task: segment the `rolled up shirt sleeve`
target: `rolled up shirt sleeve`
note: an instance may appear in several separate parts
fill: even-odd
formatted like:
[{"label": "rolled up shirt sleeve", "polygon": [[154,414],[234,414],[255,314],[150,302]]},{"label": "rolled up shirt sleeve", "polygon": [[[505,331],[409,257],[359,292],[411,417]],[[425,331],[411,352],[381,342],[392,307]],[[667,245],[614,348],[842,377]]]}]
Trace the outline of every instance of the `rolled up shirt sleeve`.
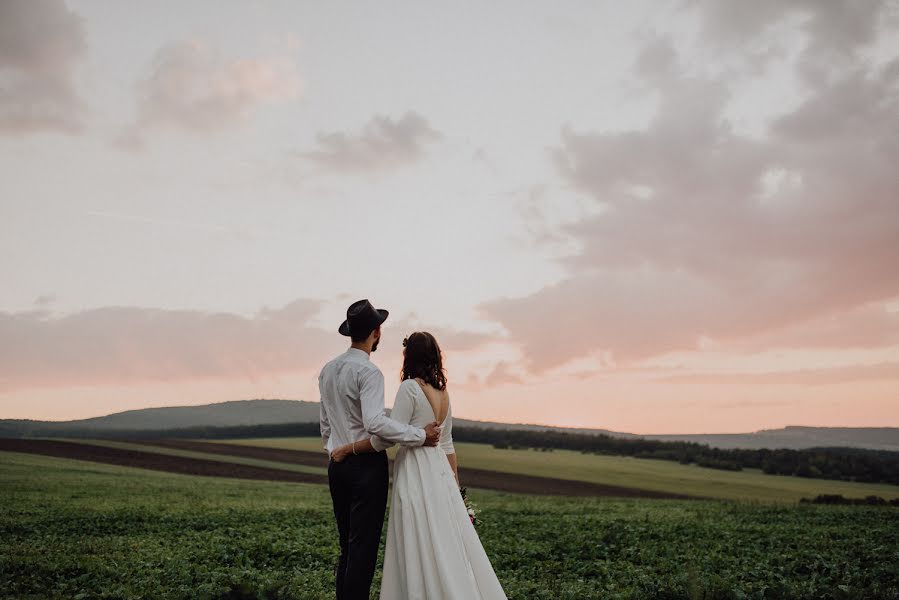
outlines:
[{"label": "rolled up shirt sleeve", "polygon": [[395,444],[391,442],[386,441],[381,438],[374,435],[370,437],[370,442],[375,452],[380,452],[394,446]]},{"label": "rolled up shirt sleeve", "polygon": [[368,433],[372,434],[371,442],[374,449],[379,451],[384,448],[386,444],[392,445],[396,443],[408,446],[422,446],[427,438],[424,429],[400,422],[390,418],[385,414],[384,397],[384,381],[383,374],[377,369],[372,369],[360,374],[360,397],[363,425]]}]

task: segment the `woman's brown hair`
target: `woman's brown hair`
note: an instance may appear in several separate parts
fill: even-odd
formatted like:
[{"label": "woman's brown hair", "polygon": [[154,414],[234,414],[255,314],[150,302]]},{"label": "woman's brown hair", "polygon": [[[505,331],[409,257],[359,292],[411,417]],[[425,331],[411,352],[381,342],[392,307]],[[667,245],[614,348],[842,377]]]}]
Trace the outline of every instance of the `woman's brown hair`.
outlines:
[{"label": "woman's brown hair", "polygon": [[415,332],[403,339],[404,353],[404,359],[401,371],[401,380],[420,378],[438,390],[444,390],[446,386],[446,378],[442,363],[442,354],[439,346],[434,336],[427,332]]}]

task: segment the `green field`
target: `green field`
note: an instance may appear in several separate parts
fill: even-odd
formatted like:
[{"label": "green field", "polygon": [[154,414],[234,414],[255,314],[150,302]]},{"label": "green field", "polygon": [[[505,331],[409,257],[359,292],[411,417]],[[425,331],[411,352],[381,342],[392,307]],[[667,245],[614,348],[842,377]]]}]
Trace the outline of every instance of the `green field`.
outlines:
[{"label": "green field", "polygon": [[103,439],[81,438],[48,438],[52,439],[63,439],[70,442],[81,443],[112,448],[141,451],[171,456],[209,460],[220,462],[239,464],[298,472],[327,475],[327,467],[317,467],[293,463],[279,462],[245,457],[233,456],[162,447],[148,444],[143,444]]},{"label": "green field", "polygon": [[[188,476],[0,451],[0,593],[5,598],[156,598],[165,599],[286,598],[307,599],[331,598],[337,546],[329,495],[326,486]],[[479,533],[510,599],[671,598],[899,598],[899,510],[890,507],[757,504],[714,501],[637,500],[541,497],[474,491],[473,496],[485,519]]]},{"label": "green field", "polygon": [[[523,474],[583,481],[714,498],[771,502],[796,502],[803,497],[811,497],[821,494],[840,494],[847,497],[862,498],[871,494],[888,499],[899,498],[899,486],[769,475],[757,470],[747,470],[736,472],[705,468],[694,465],[682,465],[677,462],[617,456],[596,455],[564,450],[546,451],[497,449],[485,444],[455,443],[460,466]],[[215,440],[236,444],[316,451],[322,451],[320,437]],[[388,452],[395,455],[396,447]]]}]

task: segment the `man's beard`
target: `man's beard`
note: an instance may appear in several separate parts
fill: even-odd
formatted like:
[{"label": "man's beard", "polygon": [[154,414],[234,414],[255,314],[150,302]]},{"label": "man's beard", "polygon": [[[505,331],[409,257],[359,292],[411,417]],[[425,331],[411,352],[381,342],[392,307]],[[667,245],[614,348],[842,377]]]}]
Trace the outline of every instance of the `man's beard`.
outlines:
[{"label": "man's beard", "polygon": [[379,337],[379,339],[375,341],[371,349],[371,352],[373,352],[377,350],[380,339]]}]

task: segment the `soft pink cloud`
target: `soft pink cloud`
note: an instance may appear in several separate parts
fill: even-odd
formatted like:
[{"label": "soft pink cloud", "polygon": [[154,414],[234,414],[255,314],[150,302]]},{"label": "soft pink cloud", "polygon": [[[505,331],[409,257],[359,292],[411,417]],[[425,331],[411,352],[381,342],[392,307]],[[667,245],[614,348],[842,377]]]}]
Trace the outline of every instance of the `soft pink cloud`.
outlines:
[{"label": "soft pink cloud", "polygon": [[467,392],[482,393],[489,393],[492,388],[507,386],[520,386],[525,383],[523,375],[512,361],[506,360],[501,360],[492,365],[483,365],[480,371],[471,371],[467,380],[454,383],[454,389],[461,389]]},{"label": "soft pink cloud", "polygon": [[620,373],[616,370],[586,379],[570,377],[533,377],[524,385],[506,385],[489,388],[454,385],[452,394],[454,414],[461,418],[580,427],[592,427],[639,433],[675,433],[742,432],[793,425],[832,426],[886,426],[899,424],[899,404],[897,400],[895,379],[854,379],[822,385],[801,385],[794,382],[774,382],[756,385],[744,381],[690,382],[650,381],[651,374]]},{"label": "soft pink cloud", "polygon": [[[863,62],[834,64],[825,78],[807,79],[805,99],[796,109],[771,119],[768,136],[756,139],[736,133],[723,115],[731,94],[729,81],[696,75],[681,65],[672,45],[655,39],[637,60],[637,76],[660,95],[659,111],[646,129],[613,133],[564,131],[554,157],[564,178],[603,208],[597,213],[561,230],[579,243],[580,251],[565,261],[572,276],[529,296],[485,303],[485,314],[501,322],[523,350],[532,370],[543,371],[586,355],[608,351],[619,364],[675,351],[697,349],[702,338],[736,344],[754,337],[814,337],[816,328],[833,343],[886,343],[895,334],[872,331],[872,322],[893,322],[892,316],[875,315],[865,308],[899,295],[899,170],[899,137],[899,58],[879,65]],[[873,39],[863,26],[832,43],[848,52]],[[811,14],[807,27],[821,28],[840,24],[803,5]],[[824,33],[810,36],[809,45],[824,44]],[[865,333],[854,330],[858,318],[865,321]],[[855,29],[855,19],[844,24]]]},{"label": "soft pink cloud", "polygon": [[148,74],[138,84],[138,102],[136,122],[118,140],[123,147],[139,147],[144,134],[152,128],[167,127],[195,133],[210,133],[238,125],[246,121],[254,110],[265,103],[290,100],[297,97],[300,91],[300,81],[293,62],[285,56],[231,59],[220,54],[215,48],[196,40],[189,40],[169,44],[161,48],[154,58]]},{"label": "soft pink cloud", "polygon": [[297,300],[279,309],[264,309],[252,317],[187,310],[168,310],[134,307],[103,307],[60,316],[41,310],[16,313],[0,313],[0,389],[136,383],[140,382],[239,377],[250,380],[271,374],[310,370],[340,350],[343,340],[338,336],[307,324],[322,305],[317,301]]},{"label": "soft pink cloud", "polygon": [[385,326],[398,335],[405,337],[415,332],[427,332],[433,335],[443,351],[451,350],[457,352],[466,352],[474,350],[493,340],[493,337],[486,334],[447,327],[436,327],[424,325],[416,319],[404,318],[389,320]]},{"label": "soft pink cloud", "polygon": [[742,352],[761,351],[775,348],[842,349],[865,348],[885,348],[899,345],[899,312],[891,312],[881,302],[857,307],[846,311],[809,320],[802,320],[786,327],[771,331],[765,330],[751,334],[731,344],[732,349]]},{"label": "soft pink cloud", "polygon": [[755,373],[737,373],[733,372],[723,373],[697,373],[657,377],[654,381],[671,383],[692,384],[742,384],[746,385],[769,384],[790,384],[808,386],[818,386],[861,381],[899,381],[899,363],[890,362],[871,365],[854,365],[842,367],[803,369],[792,371],[775,371]]},{"label": "soft pink cloud", "polygon": [[[251,317],[228,313],[129,307],[103,307],[65,315],[55,315],[44,309],[13,313],[0,313],[0,391],[47,387],[123,385],[153,382],[195,381],[205,379],[257,381],[275,376],[303,373],[316,375],[325,362],[348,347],[349,339],[336,333],[338,322],[329,331],[312,324],[325,304],[320,301],[300,299],[276,309],[264,308]],[[406,319],[392,319],[385,326],[385,338],[395,341],[395,347],[380,349],[375,359],[389,364],[391,371],[398,370],[401,353],[400,339],[412,331],[425,329],[434,333],[446,353],[462,353],[472,350],[488,338],[480,334],[443,328],[426,328],[411,325]]]}]

